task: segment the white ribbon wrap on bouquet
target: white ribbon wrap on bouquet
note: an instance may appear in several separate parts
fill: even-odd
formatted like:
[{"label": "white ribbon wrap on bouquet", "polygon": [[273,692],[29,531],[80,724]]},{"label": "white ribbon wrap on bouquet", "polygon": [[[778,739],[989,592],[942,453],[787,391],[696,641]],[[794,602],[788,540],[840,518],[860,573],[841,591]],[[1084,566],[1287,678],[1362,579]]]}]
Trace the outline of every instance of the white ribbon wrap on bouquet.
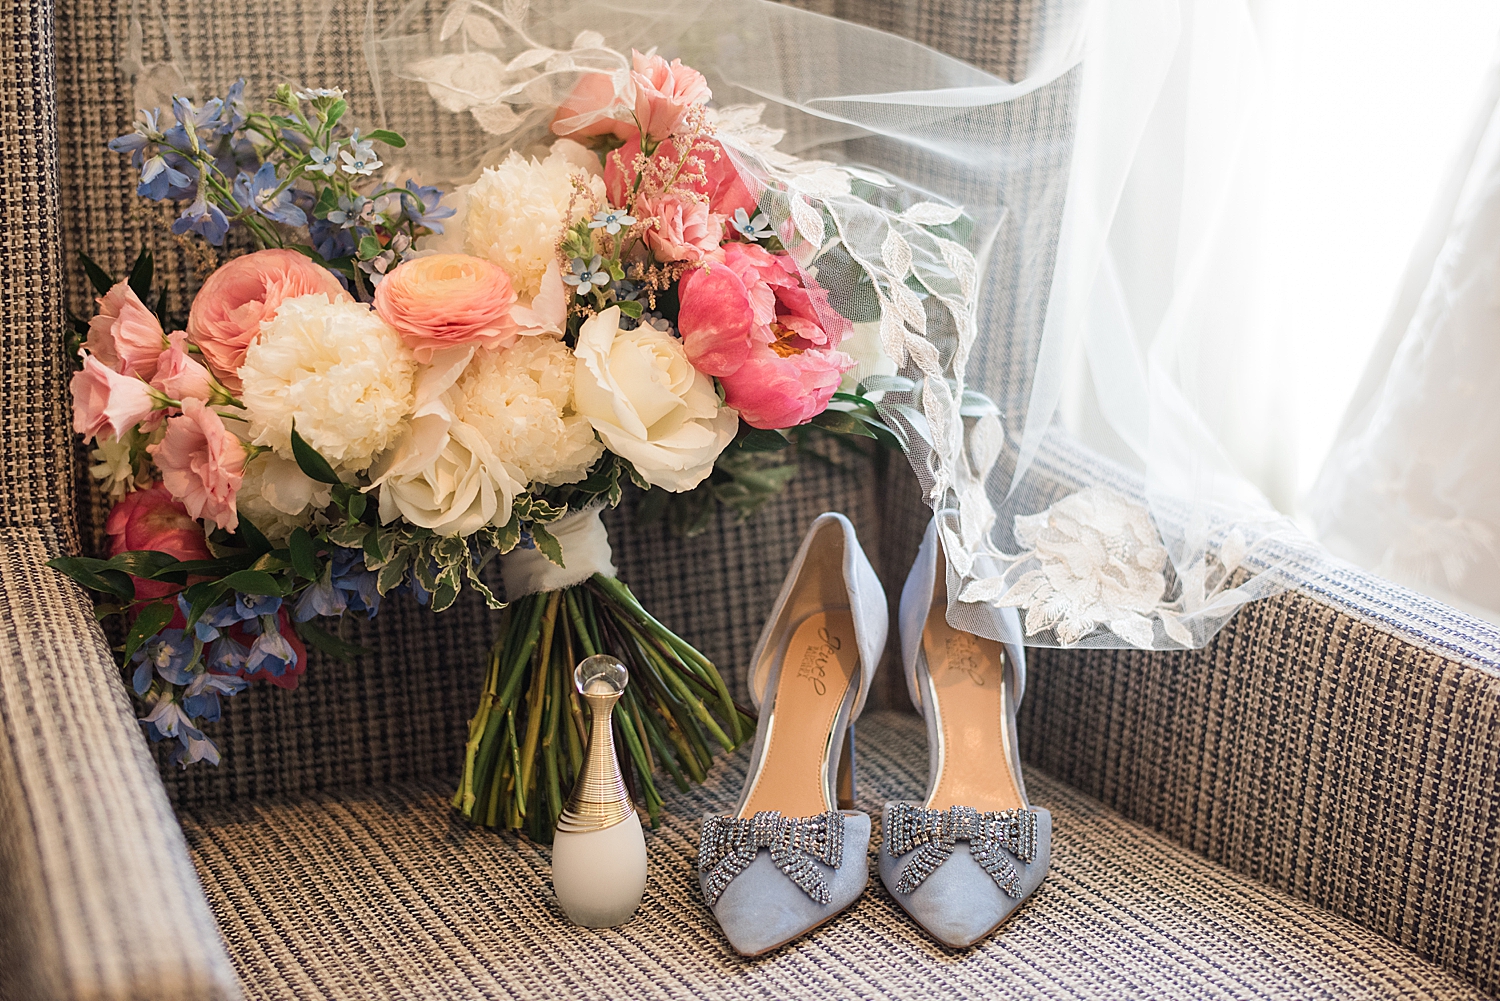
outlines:
[{"label": "white ribbon wrap on bouquet", "polygon": [[512,601],[529,594],[559,590],[579,584],[597,573],[612,577],[617,576],[606,529],[600,517],[601,507],[590,507],[547,525],[546,529],[561,545],[565,567],[558,567],[536,548],[517,548],[500,558],[506,599]]}]

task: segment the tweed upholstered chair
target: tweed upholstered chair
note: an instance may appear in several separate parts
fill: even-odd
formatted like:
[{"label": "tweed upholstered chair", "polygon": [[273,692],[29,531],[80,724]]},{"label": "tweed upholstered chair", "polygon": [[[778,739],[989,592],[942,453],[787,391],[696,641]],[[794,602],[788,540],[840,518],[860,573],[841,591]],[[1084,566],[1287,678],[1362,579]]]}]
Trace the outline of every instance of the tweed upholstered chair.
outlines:
[{"label": "tweed upholstered chair", "polygon": [[[1332,562],[1303,566],[1298,588],[1244,609],[1206,650],[1184,654],[1035,651],[1021,724],[1029,790],[1055,817],[1052,875],[1014,923],[973,951],[953,955],[931,944],[875,883],[857,907],[817,934],[754,963],[734,958],[702,904],[691,869],[697,815],[730,803],[743,775],[744,755],[718,765],[706,787],[668,801],[671,819],[649,838],[653,872],[641,914],[622,930],[595,933],[566,924],[550,897],[546,853],[527,841],[469,828],[445,807],[494,620],[474,601],[437,616],[396,606],[358,637],[378,654],[352,665],[316,659],[299,691],[242,694],[220,728],[225,764],[179,771],[152,756],[84,593],[41,564],[57,553],[101,548],[101,510],[67,429],[62,311],[89,305],[73,256],[84,249],[117,269],[141,245],[155,248],[179,307],[194,288],[193,268],[133,196],[125,164],[102,148],[132,117],[121,65],[126,26],[116,5],[87,0],[0,0],[0,195],[3,199],[0,436],[0,998],[938,997],[1479,998],[1500,990],[1500,630]],[[701,538],[679,541],[618,511],[610,525],[623,578],[727,669],[741,667],[804,525],[825,507],[848,512],[893,591],[899,585],[926,518],[910,475],[901,463],[805,469],[786,496],[749,527],[723,520]],[[1029,6],[979,0],[824,0],[816,8],[911,36],[1004,75],[1014,72],[1030,23]],[[918,792],[927,761],[920,722],[898,708],[902,682],[889,668],[859,734],[865,809]],[[1027,127],[1051,131],[1065,152],[1076,76],[1067,76],[1017,105]],[[203,66],[247,46],[259,22],[229,15],[178,39]],[[1058,495],[1112,474],[1086,457],[1048,459]],[[1043,283],[1053,232],[1028,233]],[[183,33],[184,2],[167,0],[151,10]],[[320,3],[274,0],[315,23]]]}]

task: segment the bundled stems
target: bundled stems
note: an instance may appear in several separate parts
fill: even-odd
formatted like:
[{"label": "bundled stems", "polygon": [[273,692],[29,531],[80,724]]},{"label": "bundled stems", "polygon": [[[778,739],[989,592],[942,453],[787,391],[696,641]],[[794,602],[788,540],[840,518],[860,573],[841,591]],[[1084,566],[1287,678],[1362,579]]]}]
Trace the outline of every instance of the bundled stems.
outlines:
[{"label": "bundled stems", "polygon": [[572,668],[584,657],[603,652],[619,658],[629,669],[632,682],[612,712],[615,742],[627,787],[656,827],[663,803],[655,778],[661,769],[681,791],[706,778],[714,749],[733,750],[754,730],[754,717],[734,703],[722,676],[706,657],[647,613],[626,586],[616,579],[598,575],[565,590],[523,596],[506,608],[466,743],[463,777],[451,803],[467,819],[485,826],[525,831],[534,841],[549,842],[583,762],[589,723],[587,708],[573,687]]}]

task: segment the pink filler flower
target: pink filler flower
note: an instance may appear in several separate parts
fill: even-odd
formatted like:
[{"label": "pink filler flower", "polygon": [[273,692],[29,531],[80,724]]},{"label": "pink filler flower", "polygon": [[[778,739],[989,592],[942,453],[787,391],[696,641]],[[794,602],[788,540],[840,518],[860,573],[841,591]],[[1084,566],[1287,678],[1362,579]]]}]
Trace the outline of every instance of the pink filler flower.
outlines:
[{"label": "pink filler flower", "polygon": [[85,346],[100,362],[116,372],[150,381],[155,375],[159,357],[167,347],[166,337],[155,315],[144,305],[126,282],[119,282],[106,295],[98,300],[99,313],[90,320],[88,337]]},{"label": "pink filler flower", "polygon": [[201,400],[189,398],[183,401],[182,413],[168,420],[164,438],[147,449],[161,473],[163,483],[175,498],[182,502],[192,517],[210,522],[230,532],[238,528],[236,496],[243,479],[246,454],[244,446],[224,425],[222,418]]},{"label": "pink filler flower", "polygon": [[74,428],[87,442],[101,435],[118,438],[153,414],[155,403],[149,385],[136,376],[122,374],[110,368],[92,354],[84,353],[83,368],[72,376],[70,388],[74,403]]},{"label": "pink filler flower", "polygon": [[711,212],[706,199],[698,199],[689,194],[670,192],[654,199],[641,196],[637,201],[634,212],[638,218],[654,220],[646,231],[645,240],[658,260],[664,262],[685,261],[698,262],[717,251],[723,239],[723,216]]},{"label": "pink filler flower", "polygon": [[828,306],[826,292],[815,285],[805,288],[789,257],[771,254],[754,244],[730,243],[724,247],[725,263],[712,262],[686,273],[680,285],[679,329],[689,358],[700,371],[718,377],[725,390],[726,404],[738,410],[745,421],[756,428],[784,428],[804,423],[824,410],[853,359],[835,348],[853,327]]},{"label": "pink filler flower", "polygon": [[669,63],[660,56],[643,54],[633,49],[631,78],[635,91],[634,111],[637,125],[649,140],[659,143],[675,132],[691,106],[708,102],[712,94],[703,75],[675,58]]}]

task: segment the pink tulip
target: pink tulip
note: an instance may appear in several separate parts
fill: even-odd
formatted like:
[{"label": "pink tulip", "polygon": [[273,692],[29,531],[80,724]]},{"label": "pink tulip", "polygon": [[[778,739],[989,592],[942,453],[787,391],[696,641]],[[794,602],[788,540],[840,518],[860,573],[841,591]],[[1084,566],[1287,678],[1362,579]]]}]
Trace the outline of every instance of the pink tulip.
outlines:
[{"label": "pink tulip", "polygon": [[126,282],[119,282],[106,295],[98,300],[99,313],[90,320],[86,348],[104,364],[115,371],[150,381],[155,375],[159,357],[166,348],[165,335],[156,317],[140,300]]},{"label": "pink tulip", "polygon": [[189,339],[200,348],[205,363],[221,384],[237,394],[242,387],[237,373],[250,344],[260,333],[261,323],[273,318],[283,300],[322,292],[335,301],[350,298],[333,274],[296,251],[270,248],[229,260],[208,278],[193,301],[187,327]]},{"label": "pink tulip", "polygon": [[83,369],[73,375],[70,388],[74,403],[74,430],[88,441],[102,434],[117,438],[152,416],[155,405],[150,386],[139,378],[117,372],[89,353],[83,353]]},{"label": "pink tulip", "polygon": [[180,401],[190,398],[209,400],[213,392],[212,380],[209,371],[187,352],[187,332],[177,331],[168,336],[169,348],[162,354],[152,385],[168,397]]},{"label": "pink tulip", "polygon": [[518,300],[506,271],[488,261],[462,254],[440,254],[408,260],[390,272],[375,290],[375,308],[380,317],[400,334],[419,362],[428,363],[435,351],[474,343],[493,350],[508,347],[517,337],[510,313]]},{"label": "pink tulip", "polygon": [[645,234],[646,242],[660,262],[688,261],[697,262],[718,251],[723,238],[723,217],[710,212],[707,200],[696,198],[689,194],[672,192],[654,199],[643,197],[638,199],[634,212],[637,218],[653,220]]},{"label": "pink tulip", "polygon": [[221,417],[201,400],[189,398],[183,401],[182,413],[167,420],[165,435],[161,441],[147,448],[161,473],[163,482],[174,498],[182,502],[191,516],[230,531],[237,529],[236,495],[243,479],[246,455],[244,445],[226,429]]},{"label": "pink tulip", "polygon": [[643,54],[633,50],[633,67],[631,78],[635,88],[635,115],[638,126],[650,141],[659,142],[671,136],[676,130],[690,107],[706,103],[712,97],[704,75],[675,59],[669,64],[661,56]]},{"label": "pink tulip", "polygon": [[685,274],[680,286],[679,329],[689,358],[700,371],[718,377],[725,391],[725,403],[738,410],[745,421],[756,428],[785,428],[803,423],[825,410],[844,373],[855,361],[835,347],[851,329],[850,323],[829,307],[826,293],[815,285],[807,287],[786,255],[773,255],[753,244],[730,243],[724,247],[724,263],[712,261]]},{"label": "pink tulip", "polygon": [[627,140],[640,134],[633,122],[625,120],[630,114],[629,108],[619,102],[612,76],[602,72],[588,72],[581,76],[575,88],[558,108],[550,126],[554,134],[580,142],[606,135]]}]

